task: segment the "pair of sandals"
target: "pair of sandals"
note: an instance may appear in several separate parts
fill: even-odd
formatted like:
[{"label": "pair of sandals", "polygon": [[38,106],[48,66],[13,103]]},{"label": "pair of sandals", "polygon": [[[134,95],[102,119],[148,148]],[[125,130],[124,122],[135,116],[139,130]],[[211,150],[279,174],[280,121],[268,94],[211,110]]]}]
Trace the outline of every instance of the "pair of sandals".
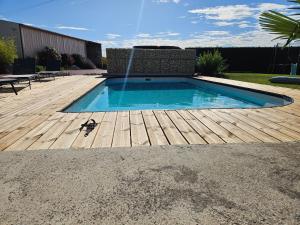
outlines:
[{"label": "pair of sandals", "polygon": [[93,131],[97,125],[97,124],[94,119],[91,119],[87,121],[83,124],[81,124],[81,128],[78,130],[82,131],[85,127],[86,128],[86,132],[84,136],[86,137],[90,134],[89,133]]}]

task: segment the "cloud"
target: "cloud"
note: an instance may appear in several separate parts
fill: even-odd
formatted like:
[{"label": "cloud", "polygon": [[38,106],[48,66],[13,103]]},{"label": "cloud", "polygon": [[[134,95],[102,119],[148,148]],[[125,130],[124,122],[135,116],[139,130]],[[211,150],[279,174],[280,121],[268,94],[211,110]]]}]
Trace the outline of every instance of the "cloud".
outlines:
[{"label": "cloud", "polygon": [[231,22],[223,21],[218,21],[213,24],[220,27],[231,26],[237,26],[241,28],[245,28],[256,27],[258,26],[256,25],[251,24],[249,21],[242,20],[244,21],[240,21],[234,22],[236,21]]},{"label": "cloud", "polygon": [[180,3],[181,0],[153,0],[153,2],[158,3],[176,3],[176,4]]},{"label": "cloud", "polygon": [[10,20],[2,15],[0,15],[0,19],[3,20],[7,21]]},{"label": "cloud", "polygon": [[166,31],[168,32],[159,32],[157,36],[163,36],[161,37],[166,36],[179,36],[180,34],[181,33]]},{"label": "cloud", "polygon": [[260,11],[275,10],[284,10],[288,8],[288,6],[286,5],[271,3],[262,3],[258,5],[257,9]]},{"label": "cloud", "polygon": [[206,8],[202,8],[190,10],[188,12],[193,14],[204,15],[206,19],[221,20],[229,20],[243,19],[249,17],[253,15],[253,13],[250,7],[246,5],[230,5],[228,6],[221,6]]},{"label": "cloud", "polygon": [[206,31],[205,34],[211,36],[225,36],[230,35],[230,32],[226,31]]},{"label": "cloud", "polygon": [[87,31],[90,29],[82,27],[67,26],[57,26],[54,28],[59,29],[74,30],[83,31]]},{"label": "cloud", "polygon": [[146,33],[141,33],[137,35],[136,36],[136,37],[141,38],[149,38],[152,36],[150,34]]},{"label": "cloud", "polygon": [[226,21],[241,20],[252,17],[255,17],[263,11],[270,10],[286,10],[288,7],[288,5],[277,4],[271,3],[262,3],[253,7],[245,4],[239,5],[215,6],[217,7],[199,8],[190,10],[187,12],[201,16],[203,16],[207,19],[213,20]]},{"label": "cloud", "polygon": [[191,47],[273,47],[278,43],[282,44],[286,41],[275,40],[277,41],[272,41],[276,36],[268,33],[260,29],[255,29],[255,30],[244,32],[238,33],[238,34],[225,31],[207,31],[202,33],[194,33],[190,35],[190,38],[177,38],[173,39],[168,37],[164,38],[160,37],[156,38],[141,38],[137,37],[135,38],[116,41],[100,41],[103,45],[103,50],[106,48],[130,48],[136,45],[165,45],[178,46],[182,48]]},{"label": "cloud", "polygon": [[121,37],[121,35],[113,33],[110,33],[106,34],[106,37],[109,39],[115,39]]},{"label": "cloud", "polygon": [[135,36],[138,38],[156,38],[171,37],[179,36],[181,34],[176,32],[166,31],[168,32],[159,32],[155,34],[144,33],[140,33]]}]

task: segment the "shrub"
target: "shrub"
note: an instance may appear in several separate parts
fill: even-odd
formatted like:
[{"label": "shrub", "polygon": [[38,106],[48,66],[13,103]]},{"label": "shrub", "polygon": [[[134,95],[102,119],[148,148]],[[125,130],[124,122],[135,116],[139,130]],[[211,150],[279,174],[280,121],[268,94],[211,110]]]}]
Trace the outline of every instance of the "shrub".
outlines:
[{"label": "shrub", "polygon": [[107,69],[107,58],[106,57],[102,57],[101,60],[101,69]]},{"label": "shrub", "polygon": [[226,65],[226,60],[224,60],[221,54],[218,50],[213,51],[215,52],[205,52],[201,54],[197,60],[197,65],[199,72],[204,75],[213,75],[213,76],[222,74],[228,67],[227,63]]},{"label": "shrub", "polygon": [[15,58],[17,58],[17,52],[14,40],[12,39],[0,38],[0,72],[2,73],[6,73],[8,69],[8,66],[13,63]]},{"label": "shrub", "polygon": [[45,47],[45,49],[38,53],[38,63],[41,65],[46,66],[48,61],[61,61],[61,56],[55,48],[49,47]]},{"label": "shrub", "polygon": [[73,57],[71,55],[67,54],[62,54],[61,56],[62,64],[61,62],[62,67],[67,68],[71,67],[74,63],[75,62]]},{"label": "shrub", "polygon": [[36,72],[38,72],[45,71],[45,67],[41,65],[36,65]]},{"label": "shrub", "polygon": [[78,54],[73,54],[72,56],[74,59],[74,64],[80,68],[81,69],[95,69],[97,68],[91,60],[82,56]]}]

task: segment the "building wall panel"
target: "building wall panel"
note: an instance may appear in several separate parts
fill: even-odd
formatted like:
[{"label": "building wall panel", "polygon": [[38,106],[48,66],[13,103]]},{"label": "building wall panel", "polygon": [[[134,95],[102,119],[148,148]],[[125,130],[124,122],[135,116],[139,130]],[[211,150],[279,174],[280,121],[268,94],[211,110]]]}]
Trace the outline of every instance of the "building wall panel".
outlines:
[{"label": "building wall panel", "polygon": [[23,46],[24,57],[35,57],[39,51],[48,46],[57,49],[59,53],[64,54],[62,53],[71,54],[79,54],[86,57],[86,46],[85,41],[83,41],[60,35],[58,35],[47,32],[41,30],[33,29],[29,27],[21,26],[21,34],[22,38]]}]

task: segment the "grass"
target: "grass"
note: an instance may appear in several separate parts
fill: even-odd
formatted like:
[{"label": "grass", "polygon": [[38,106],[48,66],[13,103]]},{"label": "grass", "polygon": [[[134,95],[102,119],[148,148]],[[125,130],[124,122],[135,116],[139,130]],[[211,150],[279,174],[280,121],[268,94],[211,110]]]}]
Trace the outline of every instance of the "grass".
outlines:
[{"label": "grass", "polygon": [[276,86],[285,87],[295,89],[300,89],[300,85],[298,84],[282,84],[272,83],[268,80],[271,78],[275,76],[284,76],[286,75],[270,74],[266,74],[248,73],[226,73],[225,76],[225,78],[235,80],[248,82],[262,84]]}]

